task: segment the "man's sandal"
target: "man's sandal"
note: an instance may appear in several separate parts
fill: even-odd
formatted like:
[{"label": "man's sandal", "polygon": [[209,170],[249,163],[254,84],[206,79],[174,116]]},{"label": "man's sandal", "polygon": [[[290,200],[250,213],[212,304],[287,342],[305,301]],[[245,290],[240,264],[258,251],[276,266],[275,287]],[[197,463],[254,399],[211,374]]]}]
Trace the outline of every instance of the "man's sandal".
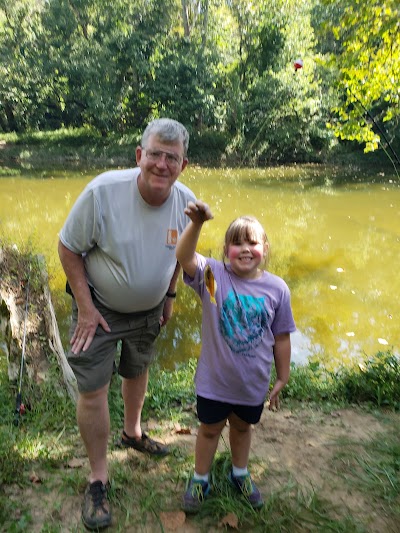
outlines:
[{"label": "man's sandal", "polygon": [[124,430],[120,442],[120,446],[126,448],[132,448],[143,453],[146,453],[153,456],[157,456],[161,457],[169,454],[169,449],[161,443],[154,440],[149,437],[146,433],[142,432],[141,438],[129,437]]}]

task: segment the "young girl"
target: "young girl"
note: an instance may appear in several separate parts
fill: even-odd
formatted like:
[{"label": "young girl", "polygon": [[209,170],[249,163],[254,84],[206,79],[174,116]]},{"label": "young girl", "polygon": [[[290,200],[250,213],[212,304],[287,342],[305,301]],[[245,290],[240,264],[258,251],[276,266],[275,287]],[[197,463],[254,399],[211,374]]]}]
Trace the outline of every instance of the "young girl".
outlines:
[{"label": "young girl", "polygon": [[209,474],[222,430],[229,420],[229,438],[232,457],[231,483],[245,496],[253,507],[257,508],[263,505],[262,497],[248,471],[252,425],[259,422],[269,388],[271,365],[275,362],[277,378],[270,395],[270,409],[279,407],[278,395],[289,379],[291,347],[290,333],[296,331],[291,309],[289,290],[284,280],[260,268],[267,258],[269,244],[263,227],[254,217],[246,216],[238,218],[231,223],[225,235],[224,260],[220,261],[195,253],[203,222],[214,218],[207,204],[199,201],[189,203],[185,211],[191,220],[179,239],[176,251],[178,260],[184,271],[184,281],[200,295],[203,307],[202,330],[202,347],[195,378],[197,399],[197,411],[200,424],[195,451],[195,472],[183,497],[183,509],[187,512],[196,512],[210,491]]}]

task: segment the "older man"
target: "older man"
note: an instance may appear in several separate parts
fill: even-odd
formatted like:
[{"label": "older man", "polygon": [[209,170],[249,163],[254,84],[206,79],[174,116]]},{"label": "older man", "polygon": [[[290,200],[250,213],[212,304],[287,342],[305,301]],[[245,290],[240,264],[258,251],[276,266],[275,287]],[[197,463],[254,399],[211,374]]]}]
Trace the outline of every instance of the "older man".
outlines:
[{"label": "older man", "polygon": [[189,201],[195,200],[194,194],[177,179],[188,163],[187,154],[189,135],[183,124],[170,119],[157,119],[148,125],[136,150],[137,168],[105,172],[89,183],[75,203],[60,233],[59,254],[73,297],[72,306],[71,344],[68,359],[77,379],[79,392],[77,407],[77,417],[79,428],[89,459],[91,471],[82,509],[82,520],[88,529],[105,528],[111,524],[111,513],[107,497],[108,470],[107,465],[107,446],[110,427],[108,403],[108,389],[112,374],[118,341],[123,341],[118,371],[122,378],[122,394],[124,402],[124,427],[120,445],[155,455],[164,455],[169,452],[166,447],[148,437],[141,429],[141,414],[148,381],[148,368],[154,357],[154,343],[162,326],[171,318],[180,268],[176,261],[175,248],[179,236],[189,221],[183,210]]}]

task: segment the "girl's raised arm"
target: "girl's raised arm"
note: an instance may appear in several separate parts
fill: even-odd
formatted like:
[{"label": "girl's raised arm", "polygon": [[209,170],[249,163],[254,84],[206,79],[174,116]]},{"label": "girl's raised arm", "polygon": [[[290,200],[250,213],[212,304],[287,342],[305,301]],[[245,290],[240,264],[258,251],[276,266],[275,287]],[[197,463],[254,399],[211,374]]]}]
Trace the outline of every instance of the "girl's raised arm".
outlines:
[{"label": "girl's raised arm", "polygon": [[195,274],[197,266],[197,262],[195,253],[198,241],[201,231],[204,222],[213,218],[213,216],[208,205],[199,200],[195,203],[190,201],[185,209],[185,212],[191,220],[189,224],[185,229],[179,239],[176,250],[176,257],[183,269],[189,276],[193,278]]}]

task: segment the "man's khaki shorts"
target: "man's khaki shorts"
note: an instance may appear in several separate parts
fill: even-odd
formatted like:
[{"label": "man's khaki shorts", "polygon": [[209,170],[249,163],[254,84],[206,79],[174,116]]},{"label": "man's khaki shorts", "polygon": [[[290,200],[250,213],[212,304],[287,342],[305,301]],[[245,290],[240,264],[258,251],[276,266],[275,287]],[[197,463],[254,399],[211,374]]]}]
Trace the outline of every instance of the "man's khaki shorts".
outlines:
[{"label": "man's khaki shorts", "polygon": [[[99,325],[93,340],[88,350],[77,355],[73,354],[70,349],[67,355],[68,361],[76,377],[79,392],[94,392],[110,382],[112,376],[117,350],[117,344],[120,340],[122,344],[118,373],[125,378],[134,378],[142,374],[153,361],[155,357],[154,343],[160,331],[160,318],[163,312],[164,300],[155,308],[148,311],[136,313],[118,313],[103,306],[93,297],[94,304],[107,322],[111,330],[109,334]],[[72,320],[70,332],[71,339],[76,326],[78,314],[77,306],[74,298],[72,298]]]}]

